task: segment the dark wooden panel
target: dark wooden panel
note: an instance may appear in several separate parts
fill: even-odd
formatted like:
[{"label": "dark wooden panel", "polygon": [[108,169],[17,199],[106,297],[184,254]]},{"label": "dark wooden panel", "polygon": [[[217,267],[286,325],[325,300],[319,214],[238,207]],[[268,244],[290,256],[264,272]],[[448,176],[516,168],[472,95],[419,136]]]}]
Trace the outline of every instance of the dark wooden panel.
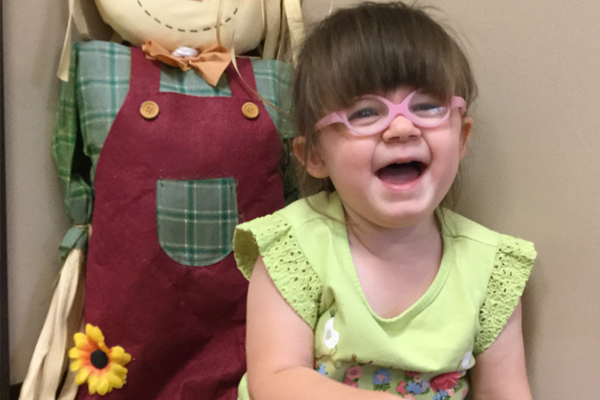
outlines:
[{"label": "dark wooden panel", "polygon": [[2,23],[2,7],[0,7],[0,54],[2,54],[2,63],[0,63],[0,400],[8,400],[11,398],[9,389],[10,385],[9,363],[8,320],[7,265],[7,235],[6,212],[6,186],[5,163],[4,94],[4,69]]}]

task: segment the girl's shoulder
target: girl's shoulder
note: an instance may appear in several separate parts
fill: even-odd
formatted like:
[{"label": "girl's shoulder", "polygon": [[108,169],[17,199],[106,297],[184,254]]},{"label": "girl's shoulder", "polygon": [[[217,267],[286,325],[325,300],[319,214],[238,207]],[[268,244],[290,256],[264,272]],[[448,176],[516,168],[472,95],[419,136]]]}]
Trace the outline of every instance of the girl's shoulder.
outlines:
[{"label": "girl's shoulder", "polygon": [[453,246],[457,257],[464,257],[475,260],[480,260],[493,254],[495,262],[493,266],[505,265],[504,259],[512,259],[528,265],[533,263],[537,255],[536,251],[532,242],[516,237],[496,232],[480,224],[452,211],[444,209],[439,213],[445,244]]},{"label": "girl's shoulder", "polygon": [[449,243],[453,248],[456,261],[455,267],[464,271],[463,276],[471,280],[470,284],[473,292],[481,291],[481,305],[479,315],[479,330],[475,342],[474,355],[480,354],[493,343],[511,315],[519,301],[529,277],[537,255],[533,243],[522,239],[493,231],[471,220],[449,210],[443,210],[441,220],[445,243]]},{"label": "girl's shoulder", "polygon": [[257,258],[261,256],[268,272],[276,286],[287,301],[312,328],[315,324],[319,315],[322,285],[318,272],[303,250],[315,253],[326,251],[328,241],[319,239],[331,233],[331,224],[344,215],[338,197],[334,194],[320,193],[308,198],[301,199],[272,214],[238,225],[234,233],[233,248],[237,266],[247,279],[250,279]]},{"label": "girl's shoulder", "polygon": [[239,251],[243,251],[247,243],[239,243],[248,235],[252,236],[253,240],[257,242],[259,248],[264,248],[293,231],[296,235],[312,226],[327,224],[333,221],[344,223],[343,211],[339,197],[336,193],[321,192],[315,195],[297,200],[278,211],[272,214],[245,222],[237,226],[234,236],[234,243]]}]

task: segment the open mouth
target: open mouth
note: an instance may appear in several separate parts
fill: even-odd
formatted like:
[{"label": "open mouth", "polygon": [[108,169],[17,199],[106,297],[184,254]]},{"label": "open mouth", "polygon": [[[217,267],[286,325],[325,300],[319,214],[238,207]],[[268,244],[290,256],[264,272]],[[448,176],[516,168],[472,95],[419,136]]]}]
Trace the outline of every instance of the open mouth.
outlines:
[{"label": "open mouth", "polygon": [[421,162],[413,161],[406,163],[394,163],[386,166],[378,170],[376,173],[379,179],[385,183],[393,185],[401,185],[409,183],[419,178],[427,166]]}]

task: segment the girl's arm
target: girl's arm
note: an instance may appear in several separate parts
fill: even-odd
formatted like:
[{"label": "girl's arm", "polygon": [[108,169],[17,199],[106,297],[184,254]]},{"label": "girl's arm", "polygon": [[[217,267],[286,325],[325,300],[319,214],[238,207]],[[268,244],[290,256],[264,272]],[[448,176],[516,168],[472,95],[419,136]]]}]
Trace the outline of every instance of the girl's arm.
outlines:
[{"label": "girl's arm", "polygon": [[254,268],[250,282],[248,297],[247,336],[248,389],[252,400],[296,400],[305,399],[316,400],[321,399],[338,400],[397,399],[394,395],[384,392],[377,392],[354,388],[335,381],[320,374],[313,369],[313,330],[292,308],[281,295],[268,274],[261,257],[259,258]]},{"label": "girl's arm", "polygon": [[521,301],[518,305],[502,331],[494,343],[480,355],[476,358],[476,363],[471,374],[474,398],[476,400],[532,400],[526,372],[522,327],[522,320]]}]

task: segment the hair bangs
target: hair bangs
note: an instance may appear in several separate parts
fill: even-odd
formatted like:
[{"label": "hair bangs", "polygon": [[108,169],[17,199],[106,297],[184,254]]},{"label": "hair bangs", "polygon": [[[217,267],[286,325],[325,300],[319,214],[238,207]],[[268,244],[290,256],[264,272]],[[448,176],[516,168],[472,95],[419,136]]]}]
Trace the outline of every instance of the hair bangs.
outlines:
[{"label": "hair bangs", "polygon": [[[303,90],[309,90],[311,101],[319,118],[325,114],[348,106],[353,99],[363,94],[382,93],[403,86],[422,89],[444,100],[449,100],[453,95],[468,96],[470,91],[460,72],[469,66],[454,40],[422,10],[412,9],[408,12],[401,12],[408,7],[400,3],[395,5],[386,4],[378,7],[371,4],[367,7],[359,7],[351,12],[342,10],[333,15],[315,29],[312,36],[320,45],[312,46],[308,41],[304,48],[315,65],[311,75],[307,77]],[[392,6],[396,12],[390,12]]]}]

